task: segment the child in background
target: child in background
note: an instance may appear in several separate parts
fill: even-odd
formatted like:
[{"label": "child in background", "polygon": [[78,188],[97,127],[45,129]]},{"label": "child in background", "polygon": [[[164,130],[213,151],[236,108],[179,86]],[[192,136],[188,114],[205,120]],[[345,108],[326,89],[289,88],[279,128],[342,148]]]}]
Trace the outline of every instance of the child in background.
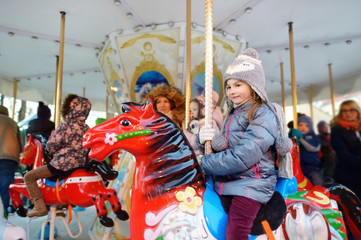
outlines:
[{"label": "child in background", "polygon": [[[201,101],[197,98],[193,98],[190,102],[190,120],[188,124],[188,128],[185,130],[183,132],[186,137],[191,145],[194,151],[198,161],[200,162],[201,154],[200,150],[196,142],[196,140],[198,137],[199,130],[205,123],[204,115],[203,114],[204,110],[204,106]],[[213,119],[213,127],[218,129],[216,122]]]},{"label": "child in background", "polygon": [[299,138],[300,146],[300,162],[302,170],[304,175],[308,177],[313,185],[323,185],[323,180],[321,176],[321,165],[322,167],[321,161],[318,155],[321,146],[319,137],[314,133],[313,128],[312,120],[307,116],[301,116],[298,120],[298,129],[303,135]]},{"label": "child in background", "polygon": [[321,157],[321,161],[324,167],[323,176],[325,183],[330,183],[328,184],[334,183],[333,176],[334,178],[334,172],[336,161],[336,156],[331,144],[330,134],[328,125],[325,121],[321,121],[317,124],[321,146],[321,151],[322,155]]},{"label": "child in background", "polygon": [[[208,140],[212,140],[212,147],[215,151],[214,143],[222,137],[226,142],[225,149],[202,156],[201,165],[206,175],[215,175],[214,188],[221,197],[232,197],[231,204],[229,208],[228,220],[226,232],[226,240],[249,239],[249,234],[257,213],[262,205],[268,202],[274,193],[277,177],[275,171],[276,150],[280,147],[288,153],[292,146],[292,142],[287,136],[286,126],[281,115],[283,110],[277,111],[276,106],[268,101],[265,86],[265,77],[259,56],[255,49],[249,48],[240,54],[228,68],[225,74],[224,83],[226,97],[229,113],[223,125],[220,136],[215,135],[216,130],[206,125],[200,129],[199,140],[201,144]],[[276,149],[272,146],[276,145]]]},{"label": "child in background", "polygon": [[63,120],[50,137],[47,143],[47,148],[54,156],[51,162],[46,165],[30,171],[24,176],[24,179],[31,198],[35,207],[26,214],[30,217],[43,216],[47,214],[47,209],[40,190],[37,184],[37,180],[43,178],[49,178],[54,176],[60,178],[66,177],[71,174],[71,170],[80,167],[85,167],[87,156],[87,149],[82,147],[82,137],[89,127],[85,122],[89,114],[91,108],[91,104],[88,99],[73,94],[69,94],[64,100],[61,109]]}]

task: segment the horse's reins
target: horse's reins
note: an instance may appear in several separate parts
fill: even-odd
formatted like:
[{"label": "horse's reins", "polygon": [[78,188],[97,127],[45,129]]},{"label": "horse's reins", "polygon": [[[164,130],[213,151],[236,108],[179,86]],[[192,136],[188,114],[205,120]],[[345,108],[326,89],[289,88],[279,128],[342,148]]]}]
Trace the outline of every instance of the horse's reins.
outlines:
[{"label": "horse's reins", "polygon": [[150,135],[151,134],[151,130],[147,129],[143,130],[142,130],[130,132],[122,134],[117,135],[114,137],[118,140],[122,140],[138,136]]}]

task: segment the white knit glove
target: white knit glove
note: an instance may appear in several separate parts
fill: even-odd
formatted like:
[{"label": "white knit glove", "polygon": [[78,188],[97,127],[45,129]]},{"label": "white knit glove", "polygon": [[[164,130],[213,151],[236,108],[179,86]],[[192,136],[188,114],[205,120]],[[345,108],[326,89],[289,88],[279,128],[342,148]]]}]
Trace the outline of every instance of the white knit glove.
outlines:
[{"label": "white knit glove", "polygon": [[216,129],[211,127],[205,126],[203,126],[200,130],[199,135],[199,139],[201,144],[204,144],[205,141],[212,140],[213,136],[214,137]]}]

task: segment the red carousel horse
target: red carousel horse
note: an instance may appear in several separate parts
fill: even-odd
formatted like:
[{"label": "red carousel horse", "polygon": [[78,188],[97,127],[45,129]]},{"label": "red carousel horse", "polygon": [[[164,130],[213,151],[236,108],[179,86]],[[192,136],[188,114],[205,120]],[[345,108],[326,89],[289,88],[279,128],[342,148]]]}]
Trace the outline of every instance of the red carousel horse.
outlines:
[{"label": "red carousel horse", "polygon": [[[227,217],[218,196],[213,190],[211,182],[206,182],[192,148],[179,128],[166,116],[153,110],[152,102],[148,100],[144,105],[129,103],[122,104],[122,114],[89,130],[83,137],[83,146],[91,149],[89,156],[97,160],[101,161],[111,154],[121,149],[129,152],[135,156],[136,162],[131,198],[130,239],[158,240],[163,239],[225,239],[225,232]],[[347,239],[346,230],[342,216],[335,201],[331,199],[337,192],[330,193],[326,188],[319,186],[312,186],[303,175],[297,159],[294,164],[296,175],[292,180],[279,178],[276,188],[286,200],[288,210],[286,214],[280,216],[282,225],[273,226],[272,232],[276,239]],[[266,239],[266,234],[256,236],[251,234],[249,239]],[[271,211],[264,215],[273,215]]]},{"label": "red carousel horse", "polygon": [[[117,217],[122,220],[126,220],[130,217],[125,211],[121,209],[121,205],[117,197],[115,190],[106,188],[101,177],[95,171],[108,178],[115,178],[114,173],[104,168],[104,165],[99,165],[99,162],[92,161],[88,164],[87,169],[81,168],[74,170],[69,177],[62,179],[43,179],[37,183],[43,195],[44,200],[47,205],[63,205],[65,204],[78,206],[83,208],[95,205],[97,211],[97,215],[104,226],[109,227],[113,226],[113,220],[107,217],[107,209],[105,203],[107,199],[110,203],[113,210]],[[24,149],[21,161],[24,165],[34,164],[34,168],[39,167],[44,165],[44,149],[41,140],[29,134],[27,138],[27,143]],[[20,194],[30,199],[25,183],[14,183],[9,186],[10,196],[14,207],[19,216],[26,217],[26,212],[21,201]]]}]

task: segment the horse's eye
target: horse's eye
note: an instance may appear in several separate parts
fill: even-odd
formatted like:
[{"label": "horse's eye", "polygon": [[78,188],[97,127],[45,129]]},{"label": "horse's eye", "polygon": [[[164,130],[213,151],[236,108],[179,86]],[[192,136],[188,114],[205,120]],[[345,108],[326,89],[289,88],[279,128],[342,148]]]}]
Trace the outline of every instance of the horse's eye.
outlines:
[{"label": "horse's eye", "polygon": [[122,119],[124,120],[121,120],[120,124],[123,126],[130,126],[131,124],[132,123],[128,120],[126,119]]}]

